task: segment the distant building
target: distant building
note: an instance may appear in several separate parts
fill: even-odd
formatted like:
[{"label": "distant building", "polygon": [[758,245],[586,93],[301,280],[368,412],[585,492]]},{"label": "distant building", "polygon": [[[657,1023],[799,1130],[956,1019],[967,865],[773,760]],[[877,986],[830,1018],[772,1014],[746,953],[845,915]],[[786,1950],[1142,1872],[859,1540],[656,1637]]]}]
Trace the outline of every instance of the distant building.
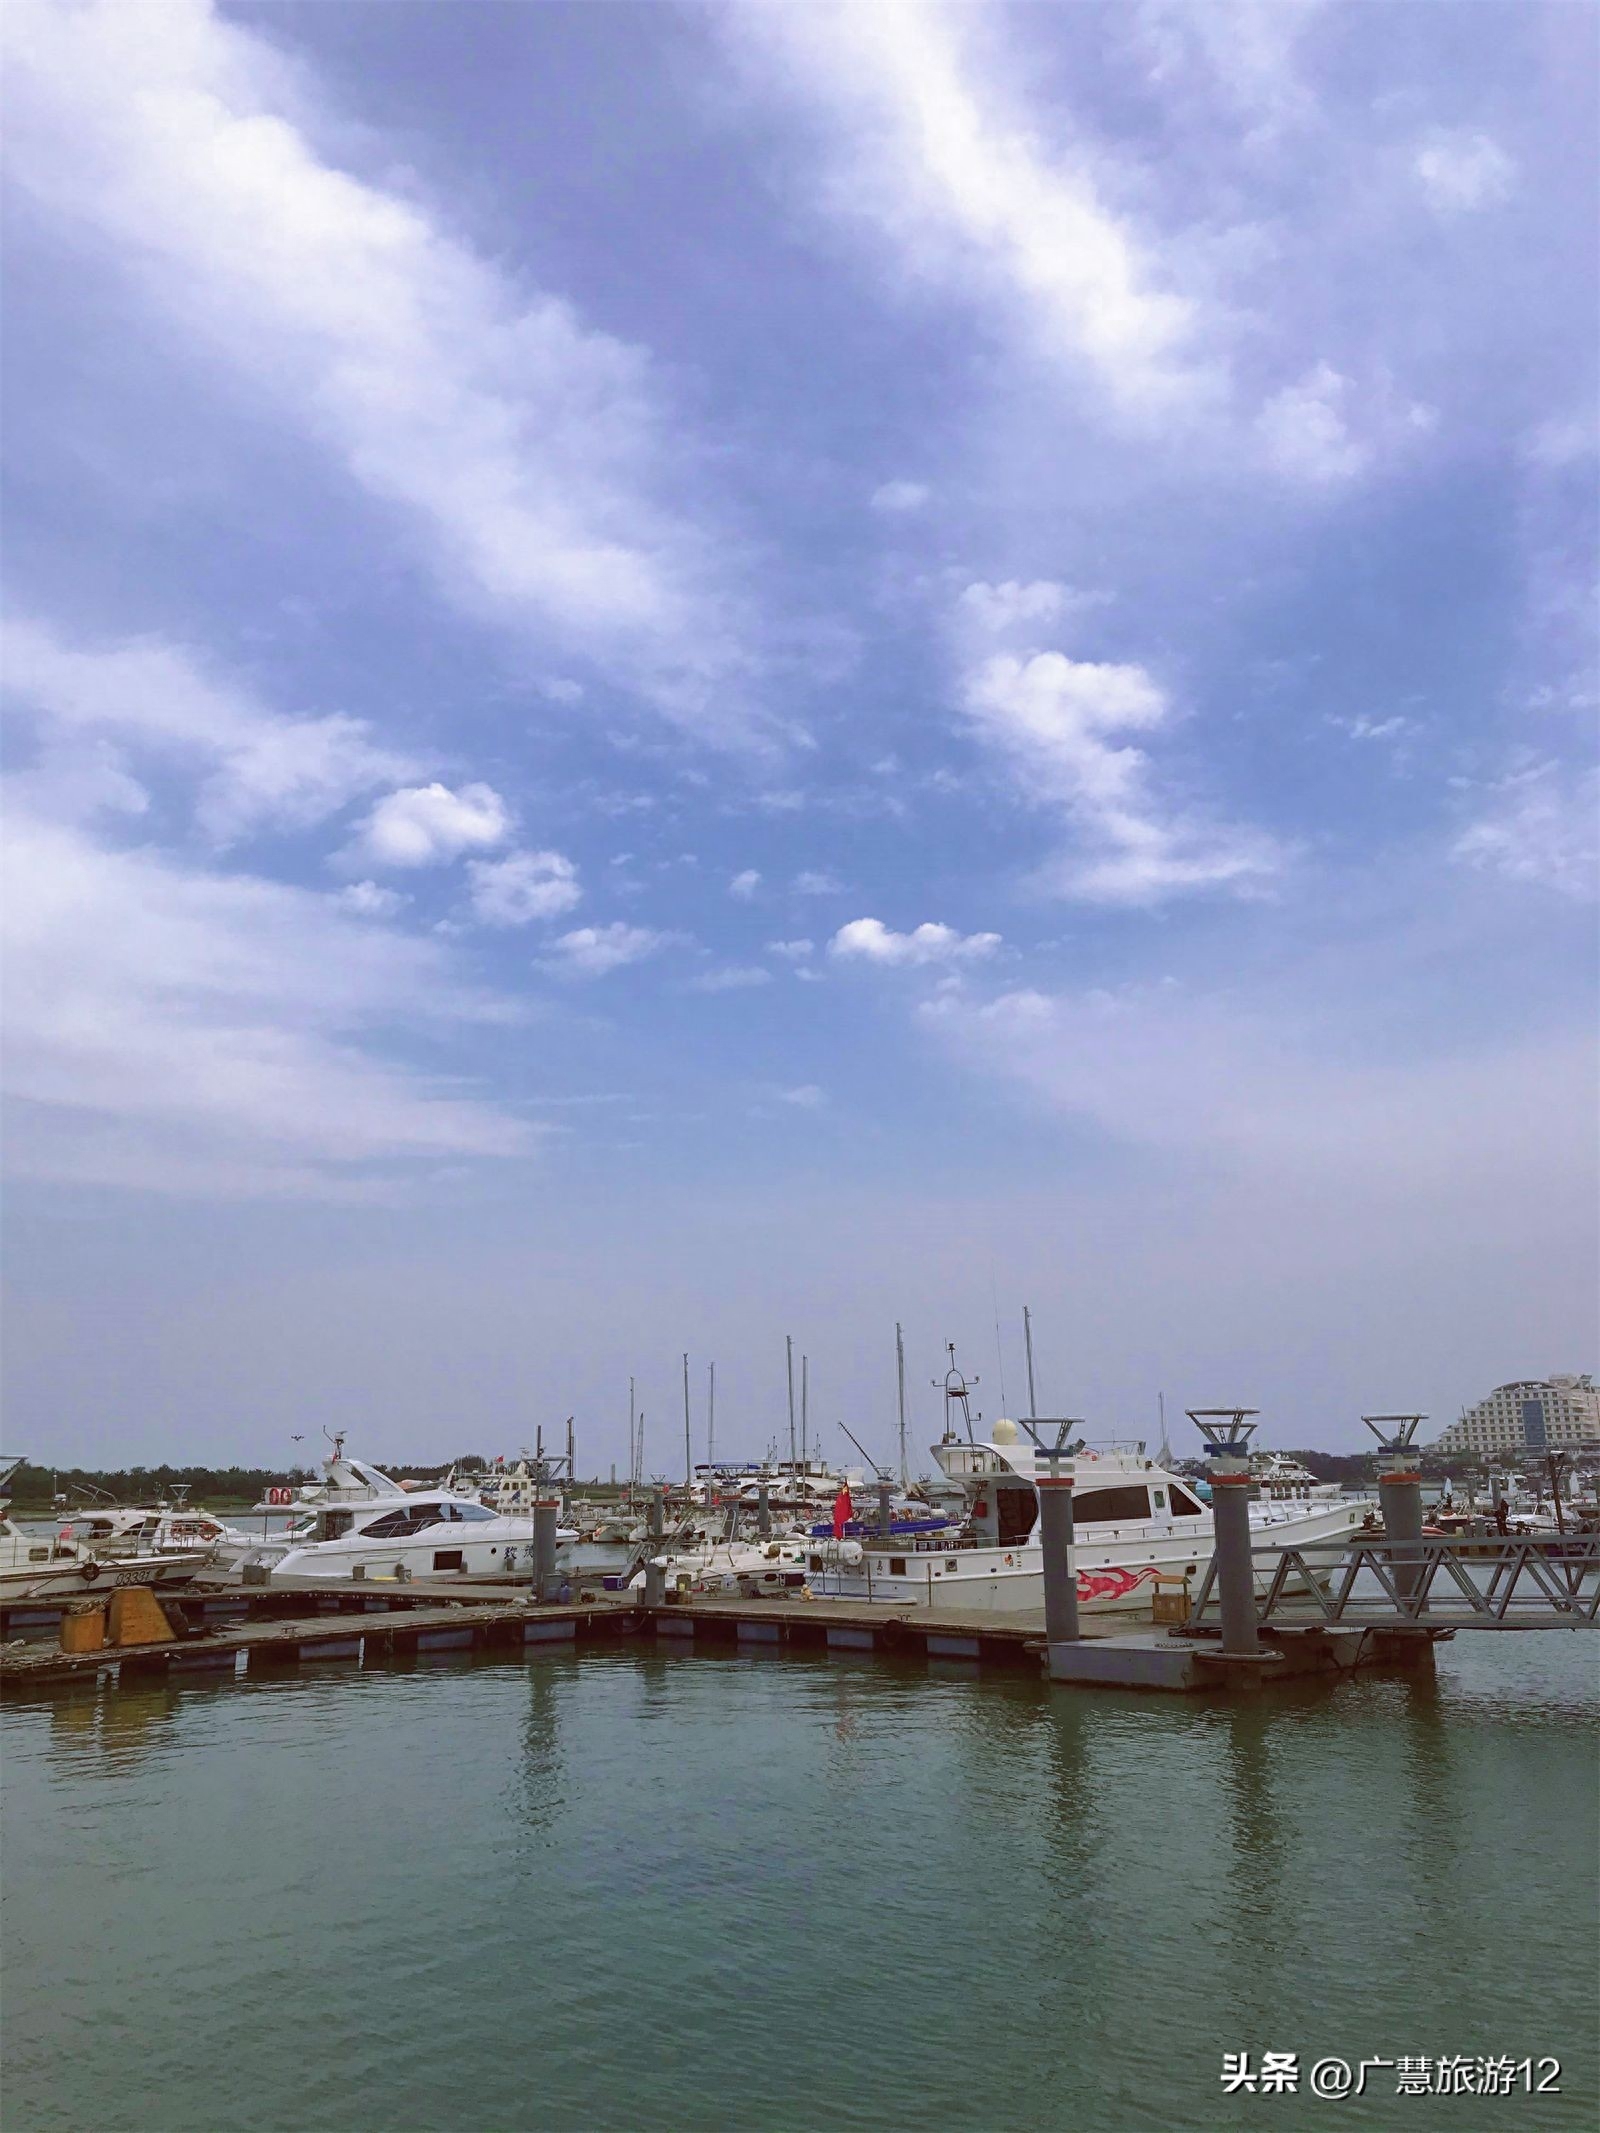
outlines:
[{"label": "distant building", "polygon": [[1527,1451],[1536,1453],[1600,1444],[1600,1390],[1591,1376],[1556,1375],[1547,1379],[1506,1383],[1469,1409],[1434,1441],[1431,1449],[1444,1455],[1466,1454],[1492,1456]]}]

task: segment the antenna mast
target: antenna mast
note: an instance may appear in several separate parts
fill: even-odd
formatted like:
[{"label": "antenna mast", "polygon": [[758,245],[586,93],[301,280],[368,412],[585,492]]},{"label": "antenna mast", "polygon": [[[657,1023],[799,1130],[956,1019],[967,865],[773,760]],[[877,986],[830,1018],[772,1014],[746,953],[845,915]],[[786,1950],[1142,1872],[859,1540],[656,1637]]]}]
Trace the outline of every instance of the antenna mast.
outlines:
[{"label": "antenna mast", "polygon": [[796,1435],[792,1337],[786,1334],[786,1370],[787,1374],[790,1465],[792,1473],[796,1462]]},{"label": "antenna mast", "polygon": [[905,1383],[905,1360],[903,1335],[900,1323],[895,1322],[898,1413],[898,1438],[901,1484],[903,1489],[909,1487],[906,1441]]}]

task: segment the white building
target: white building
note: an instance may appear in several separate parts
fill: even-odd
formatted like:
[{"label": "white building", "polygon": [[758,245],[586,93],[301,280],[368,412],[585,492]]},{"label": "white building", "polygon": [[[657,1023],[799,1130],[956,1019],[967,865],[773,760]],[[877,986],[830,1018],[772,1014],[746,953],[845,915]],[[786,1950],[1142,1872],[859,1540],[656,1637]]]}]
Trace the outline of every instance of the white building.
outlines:
[{"label": "white building", "polygon": [[1468,1410],[1435,1440],[1431,1449],[1439,1453],[1493,1456],[1527,1451],[1536,1452],[1600,1444],[1600,1392],[1591,1376],[1556,1375],[1545,1380],[1512,1382],[1501,1386]]}]

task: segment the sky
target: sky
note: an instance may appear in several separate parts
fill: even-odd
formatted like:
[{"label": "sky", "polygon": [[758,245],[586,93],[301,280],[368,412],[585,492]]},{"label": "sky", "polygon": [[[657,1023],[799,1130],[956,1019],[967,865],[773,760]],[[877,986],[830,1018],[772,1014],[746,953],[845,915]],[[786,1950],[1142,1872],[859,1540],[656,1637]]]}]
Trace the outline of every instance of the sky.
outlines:
[{"label": "sky", "polygon": [[1197,1448],[1186,1406],[1259,1408],[1263,1444],[1355,1447],[1363,1412],[1426,1411],[1426,1436],[1503,1379],[1600,1366],[1596,1073],[1597,16],[1579,5],[1118,0],[1112,5],[232,5],[12,0],[5,17],[6,1447],[47,1463],[288,1460],[337,1429],[375,1458],[513,1452],[575,1415],[582,1468],[626,1461],[630,1379],[653,1473],[682,1471],[684,1353],[697,1458],[714,1362],[718,1454],[757,1457],[788,1438],[785,1337],[805,1356],[812,1440],[885,1456],[896,1434],[895,1323],[904,1325],[912,1448],[936,1437],[948,1341],[989,1417],[1028,1409],[1020,1313],[1034,1316],[1037,1410],[1124,1435]]}]

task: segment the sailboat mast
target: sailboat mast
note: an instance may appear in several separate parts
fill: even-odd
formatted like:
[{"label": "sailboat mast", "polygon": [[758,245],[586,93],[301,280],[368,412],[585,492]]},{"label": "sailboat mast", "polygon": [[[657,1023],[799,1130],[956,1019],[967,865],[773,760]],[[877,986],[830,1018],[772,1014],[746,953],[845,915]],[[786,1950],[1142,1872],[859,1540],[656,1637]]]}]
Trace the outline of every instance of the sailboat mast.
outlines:
[{"label": "sailboat mast", "polygon": [[905,1359],[902,1326],[896,1321],[896,1351],[899,1461],[902,1490],[909,1487],[906,1440],[905,1389]]},{"label": "sailboat mast", "polygon": [[708,1465],[715,1467],[715,1365],[713,1360],[709,1365],[708,1408]]},{"label": "sailboat mast", "polygon": [[786,1334],[786,1365],[787,1377],[790,1465],[792,1473],[796,1460],[796,1429],[792,1337]]},{"label": "sailboat mast", "polygon": [[800,1456],[802,1468],[806,1465],[808,1449],[808,1357],[802,1354],[801,1386]]},{"label": "sailboat mast", "polygon": [[693,1472],[689,1383],[689,1357],[686,1351],[683,1356],[684,1435],[686,1466],[686,1493],[691,1492],[693,1484]]},{"label": "sailboat mast", "polygon": [[1034,1377],[1034,1364],[1031,1331],[1031,1314],[1028,1307],[1024,1306],[1023,1312],[1030,1418],[1037,1417],[1037,1408]]}]

